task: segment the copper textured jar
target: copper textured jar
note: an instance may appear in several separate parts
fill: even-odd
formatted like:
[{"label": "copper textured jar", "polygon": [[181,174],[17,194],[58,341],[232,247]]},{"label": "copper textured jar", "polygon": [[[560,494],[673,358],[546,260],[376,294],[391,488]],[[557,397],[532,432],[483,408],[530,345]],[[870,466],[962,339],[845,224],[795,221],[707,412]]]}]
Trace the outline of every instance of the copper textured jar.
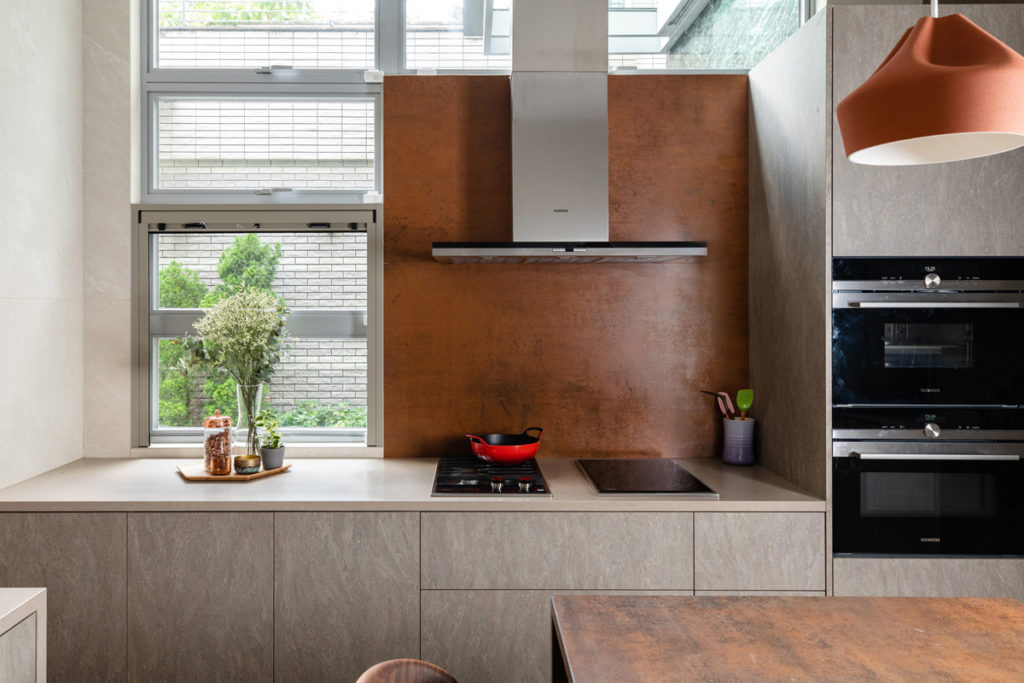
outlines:
[{"label": "copper textured jar", "polygon": [[231,454],[235,430],[230,416],[222,416],[218,409],[214,415],[206,418],[203,423],[204,437],[204,469],[214,475],[226,475],[231,473],[232,463]]}]

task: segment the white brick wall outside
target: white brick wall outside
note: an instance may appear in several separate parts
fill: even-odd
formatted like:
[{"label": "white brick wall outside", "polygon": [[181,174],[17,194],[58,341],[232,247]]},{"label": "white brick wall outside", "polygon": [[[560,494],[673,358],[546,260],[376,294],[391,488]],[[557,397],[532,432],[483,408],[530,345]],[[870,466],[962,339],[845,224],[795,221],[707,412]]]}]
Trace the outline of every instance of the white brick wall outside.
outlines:
[{"label": "white brick wall outside", "polygon": [[[365,310],[367,306],[366,237],[365,233],[264,233],[258,235],[263,244],[282,244],[282,254],[272,287],[292,309],[348,309]],[[288,356],[277,369],[266,396],[277,412],[291,410],[299,401],[312,400],[331,405],[346,402],[352,405],[366,406],[367,356],[365,339],[288,339]],[[197,273],[204,284],[211,290],[221,282],[217,270],[220,253],[236,239],[234,234],[167,234],[159,236],[159,268],[164,268],[173,260]]]}]

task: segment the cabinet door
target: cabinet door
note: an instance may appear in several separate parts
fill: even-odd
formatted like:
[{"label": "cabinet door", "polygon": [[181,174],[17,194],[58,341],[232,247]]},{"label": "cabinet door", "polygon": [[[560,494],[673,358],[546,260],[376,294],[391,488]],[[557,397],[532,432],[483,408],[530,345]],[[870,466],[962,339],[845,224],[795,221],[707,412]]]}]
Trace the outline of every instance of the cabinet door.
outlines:
[{"label": "cabinet door", "polygon": [[695,513],[694,536],[695,590],[700,591],[825,591],[825,534],[823,513]]},{"label": "cabinet door", "polygon": [[693,590],[692,558],[692,513],[522,513],[422,513],[423,561],[423,587],[430,589],[516,589]]},{"label": "cabinet door", "polygon": [[36,625],[37,615],[33,613],[5,632],[0,635],[0,681],[7,683],[36,683]]},{"label": "cabinet door", "polygon": [[[856,165],[846,158],[838,125],[833,115],[833,207],[833,252],[835,256],[962,255],[1024,255],[1024,231],[1020,227],[1024,206],[1020,190],[1024,182],[1024,149],[978,159],[920,166],[888,167]],[[901,34],[921,16],[920,8],[912,5],[837,6],[833,8],[833,106],[855,89],[880,65]],[[1024,50],[1024,6],[1017,4],[971,5],[965,14],[973,21],[1018,51]]]},{"label": "cabinet door", "polygon": [[[422,592],[422,658],[446,669],[459,681],[485,681],[489,683],[546,683],[551,680],[552,636],[551,597],[557,594],[586,594],[594,591],[484,590],[453,591],[449,590],[427,590]],[[601,591],[601,594],[693,595],[691,591],[649,591],[645,592]]]},{"label": "cabinet door", "polygon": [[419,513],[376,512],[334,513],[275,513],[275,679],[282,681],[352,681],[374,663],[392,658],[419,658]]},{"label": "cabinet door", "polygon": [[44,586],[47,590],[47,670],[50,680],[80,682],[125,680],[125,553],[126,515],[122,513],[0,513],[0,586]]},{"label": "cabinet door", "polygon": [[256,682],[273,680],[273,513],[130,513],[128,519],[128,680],[144,682],[195,680]]},{"label": "cabinet door", "polygon": [[833,593],[837,596],[952,597],[1002,597],[1024,600],[1024,559],[970,558],[834,558],[833,563]]}]

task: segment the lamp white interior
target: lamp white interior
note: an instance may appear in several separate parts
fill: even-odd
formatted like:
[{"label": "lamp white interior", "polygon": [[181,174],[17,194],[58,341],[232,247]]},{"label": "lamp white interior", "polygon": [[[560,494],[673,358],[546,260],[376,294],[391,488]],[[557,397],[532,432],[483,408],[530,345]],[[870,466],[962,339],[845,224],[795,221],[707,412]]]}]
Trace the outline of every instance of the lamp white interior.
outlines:
[{"label": "lamp white interior", "polygon": [[848,157],[852,162],[867,165],[894,166],[930,164],[969,159],[991,155],[1011,150],[1024,145],[1024,135],[1002,132],[968,132],[911,138],[869,147],[852,153]]}]

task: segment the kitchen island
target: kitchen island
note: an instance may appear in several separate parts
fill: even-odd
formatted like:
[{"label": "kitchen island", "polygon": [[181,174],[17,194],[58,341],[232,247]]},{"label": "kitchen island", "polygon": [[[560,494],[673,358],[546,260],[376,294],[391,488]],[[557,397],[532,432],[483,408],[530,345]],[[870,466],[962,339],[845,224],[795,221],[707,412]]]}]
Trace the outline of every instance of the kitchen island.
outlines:
[{"label": "kitchen island", "polygon": [[[50,669],[55,679],[159,681],[168,671],[211,680],[353,680],[369,665],[392,657],[421,657],[445,667],[460,680],[547,682],[550,672],[549,601],[553,594],[605,592],[657,595],[701,595],[750,591],[823,596],[825,592],[825,503],[761,467],[731,467],[711,459],[685,461],[685,467],[719,493],[719,499],[654,496],[601,497],[596,494],[572,459],[540,459],[552,496],[430,497],[436,460],[293,460],[290,471],[247,482],[188,482],[177,474],[178,459],[81,460],[0,491],[0,585],[45,585],[50,597]],[[244,652],[235,647],[239,638],[254,645]]]},{"label": "kitchen island", "polygon": [[557,596],[552,599],[553,639],[553,680],[592,683],[628,681],[717,680],[1018,680],[1024,675],[1024,603],[1009,599],[943,598],[656,597],[638,596]]}]

